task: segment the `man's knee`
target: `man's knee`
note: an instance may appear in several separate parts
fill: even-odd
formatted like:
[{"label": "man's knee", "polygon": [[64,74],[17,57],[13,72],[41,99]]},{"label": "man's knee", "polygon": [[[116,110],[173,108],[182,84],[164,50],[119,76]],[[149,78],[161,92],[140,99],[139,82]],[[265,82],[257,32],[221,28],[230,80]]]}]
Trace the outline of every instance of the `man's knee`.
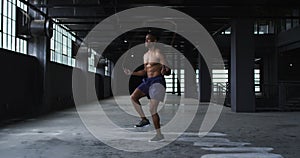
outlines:
[{"label": "man's knee", "polygon": [[157,113],[157,109],[154,107],[150,107],[149,110],[152,116],[153,115]]},{"label": "man's knee", "polygon": [[131,96],[130,94],[130,99],[133,101],[137,101],[137,97],[136,97],[132,94]]},{"label": "man's knee", "polygon": [[130,99],[135,102],[138,102],[140,98],[137,96],[133,94],[130,96]]}]

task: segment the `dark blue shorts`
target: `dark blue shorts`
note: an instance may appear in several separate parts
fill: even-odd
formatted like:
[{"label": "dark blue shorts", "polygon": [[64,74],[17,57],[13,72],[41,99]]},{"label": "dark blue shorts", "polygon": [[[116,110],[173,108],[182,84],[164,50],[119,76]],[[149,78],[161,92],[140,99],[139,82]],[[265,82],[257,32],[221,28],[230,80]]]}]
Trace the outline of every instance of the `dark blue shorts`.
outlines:
[{"label": "dark blue shorts", "polygon": [[166,84],[165,79],[161,74],[160,76],[149,78],[144,78],[143,81],[137,88],[147,95],[148,98],[150,99],[154,99],[158,101],[164,101],[164,98],[166,90]]}]

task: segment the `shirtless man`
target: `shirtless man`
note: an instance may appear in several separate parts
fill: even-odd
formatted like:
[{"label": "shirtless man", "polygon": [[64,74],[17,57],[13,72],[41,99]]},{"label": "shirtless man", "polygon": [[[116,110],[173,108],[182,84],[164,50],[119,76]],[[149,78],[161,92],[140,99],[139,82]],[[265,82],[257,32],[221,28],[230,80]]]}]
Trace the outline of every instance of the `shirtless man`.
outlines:
[{"label": "shirtless man", "polygon": [[140,116],[142,120],[134,127],[142,127],[146,126],[150,124],[149,120],[146,118],[140,103],[139,99],[146,96],[150,99],[150,112],[152,116],[153,123],[156,130],[156,136],[149,141],[159,141],[165,139],[160,129],[160,119],[158,114],[157,109],[159,102],[164,100],[166,85],[165,79],[163,75],[169,75],[171,72],[170,68],[166,66],[168,65],[164,55],[160,51],[159,49],[155,47],[155,43],[157,42],[157,38],[152,34],[150,33],[146,35],[145,43],[145,47],[149,49],[144,55],[144,69],[139,71],[133,72],[127,69],[124,69],[125,74],[129,75],[142,76],[147,76],[147,78],[144,78],[143,81],[135,90],[131,95],[131,100],[136,110]]}]

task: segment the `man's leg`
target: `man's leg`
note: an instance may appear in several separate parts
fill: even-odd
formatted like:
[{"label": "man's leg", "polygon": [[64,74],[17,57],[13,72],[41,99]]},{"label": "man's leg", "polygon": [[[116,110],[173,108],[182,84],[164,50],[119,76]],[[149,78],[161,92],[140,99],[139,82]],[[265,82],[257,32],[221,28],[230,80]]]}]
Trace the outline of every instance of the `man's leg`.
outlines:
[{"label": "man's leg", "polygon": [[151,141],[159,141],[164,139],[164,137],[161,132],[160,125],[160,118],[157,112],[157,107],[158,109],[159,102],[164,100],[165,91],[165,87],[163,84],[159,83],[153,83],[149,89],[149,95],[151,99],[150,100],[150,112],[152,116],[154,126],[156,130],[157,135],[150,140]]},{"label": "man's leg", "polygon": [[159,106],[159,101],[158,101],[154,99],[150,99],[150,112],[152,116],[153,123],[156,130],[157,134],[161,135],[160,124],[160,118],[157,112],[158,104]]},{"label": "man's leg", "polygon": [[156,99],[151,99],[150,102],[150,110],[152,117],[153,123],[156,130],[156,134],[153,138],[148,141],[151,142],[155,142],[160,141],[164,139],[164,135],[161,133],[160,124],[160,118],[157,112],[157,108],[159,104],[159,101],[155,100]]},{"label": "man's leg", "polygon": [[142,119],[143,120],[141,121],[146,120],[149,122],[147,118],[146,118],[142,108],[141,106],[141,102],[140,104],[139,99],[145,96],[145,95],[141,90],[137,89],[135,89],[135,90],[131,95],[130,97],[133,105],[134,105],[135,110],[136,110]]}]

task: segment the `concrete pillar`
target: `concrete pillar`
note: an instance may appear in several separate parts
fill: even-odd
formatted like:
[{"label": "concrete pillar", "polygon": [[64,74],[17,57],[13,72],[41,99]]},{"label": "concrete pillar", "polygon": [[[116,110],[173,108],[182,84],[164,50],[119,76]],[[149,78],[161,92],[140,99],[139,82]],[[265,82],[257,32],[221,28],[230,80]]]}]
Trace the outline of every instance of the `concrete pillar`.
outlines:
[{"label": "concrete pillar", "polygon": [[[38,85],[38,92],[36,97],[40,99],[38,99],[37,107],[35,112],[39,114],[47,112],[51,109],[49,94],[49,87],[50,87],[48,79],[49,71],[48,65],[50,60],[50,38],[49,38],[45,36],[34,36],[29,40],[28,41],[28,54],[34,56],[38,59],[39,63],[39,67],[38,78],[39,83],[35,83]],[[42,20],[45,18],[35,11],[29,9],[29,13],[31,17],[32,17],[36,20]],[[29,2],[33,4],[46,4],[45,1],[30,0]]]},{"label": "concrete pillar", "polygon": [[[88,84],[87,81],[90,81],[90,77],[96,77],[88,74],[88,56],[89,58],[88,47],[86,46],[81,46],[78,50],[76,57],[75,67],[73,71],[73,77],[75,78],[73,82],[75,93],[73,93],[74,97],[77,98],[76,103],[79,104],[77,103],[83,104],[87,102],[88,98],[88,86],[92,86]],[[93,84],[95,83],[90,83]]]},{"label": "concrete pillar", "polygon": [[254,57],[255,53],[254,40],[254,20],[246,19],[234,19],[232,23],[231,34],[231,79],[230,83],[231,85],[231,105],[232,111],[237,112],[255,112],[255,103],[254,80]]},{"label": "concrete pillar", "polygon": [[177,57],[177,76],[178,77],[174,78],[174,82],[173,82],[174,84],[177,80],[177,89],[175,89],[174,93],[174,95],[177,90],[177,93],[180,93],[180,96],[182,92],[181,92],[180,88],[184,86],[184,85],[181,84],[181,70],[184,70],[184,65],[185,64],[181,63],[179,54]]},{"label": "concrete pillar", "polygon": [[185,98],[196,98],[198,97],[197,94],[196,76],[195,71],[191,64],[188,60],[185,60],[184,73],[184,82],[185,88],[184,86],[185,92],[184,94]]},{"label": "concrete pillar", "polygon": [[199,74],[199,94],[200,102],[209,102],[211,97],[211,89],[212,91],[211,83],[211,79],[209,71],[210,71],[207,66],[205,62],[205,61],[202,56],[199,56]]}]

